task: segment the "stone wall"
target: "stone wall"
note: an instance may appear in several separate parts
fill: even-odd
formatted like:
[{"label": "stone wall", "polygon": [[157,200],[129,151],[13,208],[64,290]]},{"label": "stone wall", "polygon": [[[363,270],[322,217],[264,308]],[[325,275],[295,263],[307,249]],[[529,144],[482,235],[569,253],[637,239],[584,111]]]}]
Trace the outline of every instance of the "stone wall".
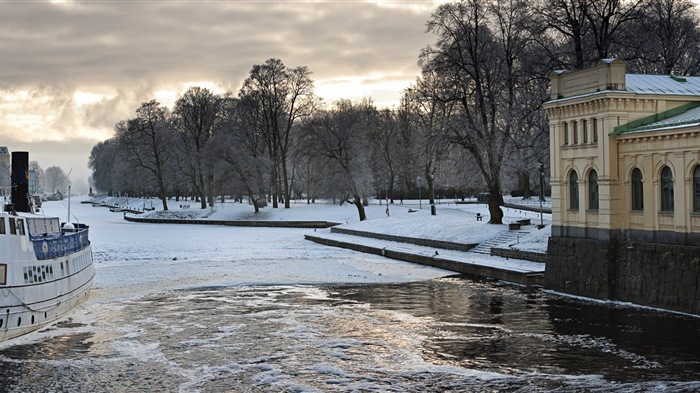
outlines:
[{"label": "stone wall", "polygon": [[546,263],[547,258],[547,254],[545,253],[526,251],[516,249],[508,248],[504,248],[492,247],[490,251],[490,255],[497,256],[505,258],[525,260],[535,262]]},{"label": "stone wall", "polygon": [[622,242],[552,236],[549,241],[545,280],[546,287],[557,291],[601,299],[616,300],[696,314],[700,314],[700,247],[634,242]]}]

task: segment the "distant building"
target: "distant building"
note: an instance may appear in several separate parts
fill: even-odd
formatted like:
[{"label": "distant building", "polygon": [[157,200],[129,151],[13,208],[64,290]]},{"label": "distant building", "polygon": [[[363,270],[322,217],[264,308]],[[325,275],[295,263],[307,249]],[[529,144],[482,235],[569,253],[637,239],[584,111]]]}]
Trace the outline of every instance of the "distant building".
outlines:
[{"label": "distant building", "polygon": [[630,301],[700,314],[700,77],[683,77],[672,75],[645,75],[627,74],[624,61],[601,60],[595,68],[573,72],[555,71],[551,76],[551,100],[545,104],[550,122],[550,144],[553,224],[546,275],[547,286],[561,291],[606,299]]},{"label": "distant building", "polygon": [[11,155],[8,148],[4,146],[0,146],[0,162],[9,165],[11,161]]},{"label": "distant building", "polygon": [[11,159],[11,155],[8,148],[4,146],[0,146],[0,196],[5,196],[10,195],[10,189],[9,189],[11,182],[10,177]]}]

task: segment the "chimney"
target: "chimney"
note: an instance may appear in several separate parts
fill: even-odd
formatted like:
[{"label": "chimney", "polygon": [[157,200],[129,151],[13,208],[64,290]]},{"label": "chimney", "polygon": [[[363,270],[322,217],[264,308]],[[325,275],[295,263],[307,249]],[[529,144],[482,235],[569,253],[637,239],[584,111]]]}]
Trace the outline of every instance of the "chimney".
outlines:
[{"label": "chimney", "polygon": [[29,201],[29,159],[28,152],[12,152],[12,160],[11,164],[12,168],[12,178],[11,176],[12,186],[11,196],[16,212],[30,212]]}]

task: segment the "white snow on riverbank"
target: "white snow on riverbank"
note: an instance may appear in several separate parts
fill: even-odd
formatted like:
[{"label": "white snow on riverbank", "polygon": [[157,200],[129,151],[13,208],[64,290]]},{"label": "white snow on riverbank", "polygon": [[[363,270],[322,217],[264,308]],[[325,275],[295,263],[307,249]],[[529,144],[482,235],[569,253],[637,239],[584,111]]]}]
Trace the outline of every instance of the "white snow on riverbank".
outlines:
[{"label": "white snow on riverbank", "polygon": [[[502,246],[536,252],[546,252],[548,239],[551,233],[551,214],[504,207],[504,224],[488,224],[489,214],[487,204],[463,203],[458,204],[451,200],[436,205],[436,216],[430,215],[430,206],[424,202],[406,201],[402,204],[390,204],[388,216],[386,203],[375,200],[365,208],[367,220],[361,222],[355,206],[347,203],[341,206],[326,202],[310,204],[304,203],[292,203],[290,209],[266,207],[256,214],[251,205],[231,202],[217,203],[213,208],[201,209],[198,203],[169,201],[169,211],[162,211],[160,202],[155,199],[147,202],[137,199],[96,198],[95,200],[140,209],[144,206],[158,206],[154,212],[147,212],[144,216],[158,218],[180,218],[220,220],[291,221],[315,220],[341,223],[343,228],[390,235],[438,240],[467,244],[478,244],[493,238],[508,230],[508,223],[523,219],[530,219],[533,225],[523,227],[522,231],[528,233],[517,240]],[[514,198],[506,201],[516,204],[524,204],[537,210],[540,205],[534,200],[524,201],[520,198]],[[538,231],[535,226],[541,223],[546,226]],[[484,216],[483,220],[477,220],[477,214]]]}]

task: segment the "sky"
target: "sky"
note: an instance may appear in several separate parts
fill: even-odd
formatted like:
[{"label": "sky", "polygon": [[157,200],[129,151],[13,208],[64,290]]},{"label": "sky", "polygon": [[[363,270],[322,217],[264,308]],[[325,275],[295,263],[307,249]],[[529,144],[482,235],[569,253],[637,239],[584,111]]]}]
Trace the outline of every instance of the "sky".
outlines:
[{"label": "sky", "polygon": [[123,0],[119,1],[83,0],[24,1],[0,0],[0,146],[7,146],[10,151],[25,151],[44,168],[59,166],[70,175],[73,185],[86,184],[90,172],[87,165],[91,149],[98,142],[112,137],[115,123],[134,116],[141,103],[155,99],[169,107],[189,87],[202,85],[218,93],[230,91],[236,95],[252,66],[273,57],[281,59],[288,68],[306,65],[312,72],[316,94],[329,103],[341,98],[357,100],[370,96],[378,106],[389,107],[397,104],[402,91],[415,81],[420,72],[417,62],[420,50],[433,41],[435,37],[425,32],[426,22],[441,0],[391,1],[277,1]]}]

